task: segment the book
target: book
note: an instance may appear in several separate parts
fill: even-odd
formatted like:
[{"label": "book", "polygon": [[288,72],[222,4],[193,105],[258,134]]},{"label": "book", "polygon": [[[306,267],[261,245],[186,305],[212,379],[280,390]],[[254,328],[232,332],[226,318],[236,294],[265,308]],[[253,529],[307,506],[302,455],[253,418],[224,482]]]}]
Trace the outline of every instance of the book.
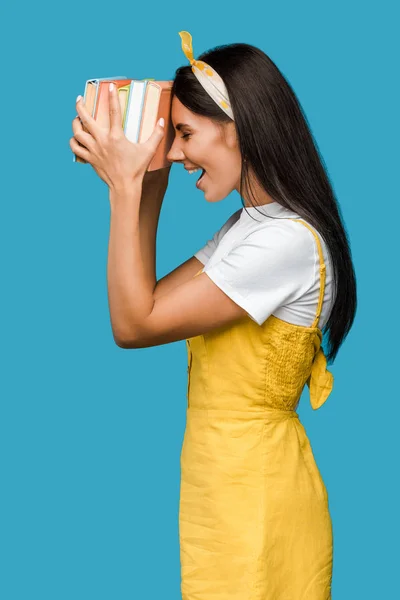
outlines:
[{"label": "book", "polygon": [[[97,101],[100,82],[105,81],[114,81],[123,79],[127,79],[126,76],[116,76],[109,78],[96,78],[87,80],[85,84],[84,95],[84,101],[86,108],[91,115],[94,116],[94,112]],[[87,161],[74,154],[73,158],[73,162],[78,162],[82,163],[87,164]],[[84,125],[82,125],[83,130],[87,131]]]},{"label": "book", "polygon": [[[151,78],[140,80],[131,79],[122,76],[110,78],[100,78],[88,80],[85,85],[84,100],[87,110],[100,126],[108,130],[110,126],[109,105],[109,83],[113,81],[117,89],[122,119],[121,125],[127,139],[134,143],[144,143],[149,139],[159,119],[163,117],[165,123],[164,127],[165,133],[147,170],[152,171],[170,166],[171,162],[167,160],[166,156],[172,146],[174,134],[171,118],[171,93],[173,81],[169,80],[156,80]],[[87,162],[74,154],[73,162]]]}]

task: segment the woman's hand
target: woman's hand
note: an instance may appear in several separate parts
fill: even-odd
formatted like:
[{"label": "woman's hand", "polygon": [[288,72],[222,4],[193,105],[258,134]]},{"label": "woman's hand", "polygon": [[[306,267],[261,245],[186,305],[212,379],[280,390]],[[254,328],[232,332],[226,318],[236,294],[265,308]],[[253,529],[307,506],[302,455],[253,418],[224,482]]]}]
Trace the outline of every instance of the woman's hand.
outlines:
[{"label": "woman's hand", "polygon": [[[70,140],[70,147],[75,154],[88,162],[109,187],[115,189],[125,188],[138,179],[142,180],[153,157],[164,135],[164,128],[158,122],[149,138],[145,143],[132,143],[126,137],[123,131],[121,110],[116,85],[109,93],[110,119],[110,129],[106,130],[98,125],[96,121],[89,113],[84,105],[82,97],[78,97],[76,105],[78,116],[73,120],[72,125],[74,135]],[[83,129],[82,125],[86,128],[87,132]]]}]

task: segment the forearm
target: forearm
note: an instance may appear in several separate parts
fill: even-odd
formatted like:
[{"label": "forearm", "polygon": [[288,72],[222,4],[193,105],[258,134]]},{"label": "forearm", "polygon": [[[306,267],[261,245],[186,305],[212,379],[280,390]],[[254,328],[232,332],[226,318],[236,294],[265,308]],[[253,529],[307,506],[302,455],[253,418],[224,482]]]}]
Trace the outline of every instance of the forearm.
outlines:
[{"label": "forearm", "polygon": [[[111,321],[114,337],[118,343],[126,341],[131,334],[132,326],[142,322],[151,312],[154,304],[153,291],[155,286],[154,259],[154,252],[148,244],[141,245],[145,237],[141,234],[140,211],[143,182],[138,180],[127,187],[117,190],[110,188],[110,205],[111,211],[107,269],[108,297]],[[148,218],[149,210],[142,211],[145,228],[148,232],[156,228],[154,218]]]},{"label": "forearm", "polygon": [[169,169],[162,169],[158,171],[146,172],[143,181],[142,193],[139,216],[140,242],[142,257],[146,273],[151,278],[153,292],[157,284],[156,271],[156,241],[159,218],[163,199],[168,185]]}]

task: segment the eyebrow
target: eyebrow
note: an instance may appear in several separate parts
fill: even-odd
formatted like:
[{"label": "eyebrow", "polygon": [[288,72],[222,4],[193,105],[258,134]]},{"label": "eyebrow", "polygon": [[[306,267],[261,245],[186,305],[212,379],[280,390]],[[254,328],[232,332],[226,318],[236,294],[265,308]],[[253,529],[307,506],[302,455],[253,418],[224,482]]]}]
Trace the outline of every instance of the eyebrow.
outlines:
[{"label": "eyebrow", "polygon": [[181,129],[185,127],[189,127],[190,129],[190,125],[183,123],[178,123],[176,126],[176,130],[180,131]]}]

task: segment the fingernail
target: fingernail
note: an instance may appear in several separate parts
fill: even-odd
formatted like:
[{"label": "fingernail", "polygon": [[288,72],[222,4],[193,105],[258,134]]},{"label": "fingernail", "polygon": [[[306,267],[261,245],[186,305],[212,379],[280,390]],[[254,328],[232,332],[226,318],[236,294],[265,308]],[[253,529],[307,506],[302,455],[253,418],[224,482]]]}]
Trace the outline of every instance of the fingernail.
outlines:
[{"label": "fingernail", "polygon": [[162,127],[164,127],[164,118],[161,117],[158,122],[158,124]]},{"label": "fingernail", "polygon": [[77,102],[83,97],[80,95],[78,95],[76,101]]},{"label": "fingernail", "polygon": [[109,87],[109,91],[112,92],[114,88],[114,84],[112,83],[110,83]]}]

